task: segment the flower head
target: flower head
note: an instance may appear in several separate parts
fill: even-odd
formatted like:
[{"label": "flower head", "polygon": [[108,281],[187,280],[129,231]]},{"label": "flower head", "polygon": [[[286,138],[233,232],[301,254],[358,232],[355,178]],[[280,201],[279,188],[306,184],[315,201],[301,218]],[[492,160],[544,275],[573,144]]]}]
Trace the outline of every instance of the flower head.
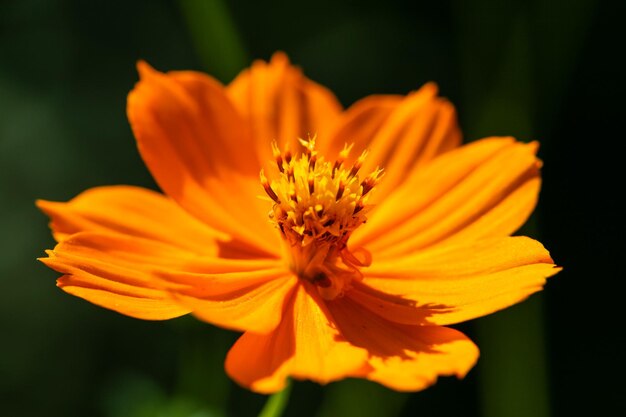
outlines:
[{"label": "flower head", "polygon": [[190,313],[209,323],[243,332],[226,357],[226,371],[237,383],[264,394],[282,389],[288,376],[325,383],[348,377],[367,378],[398,390],[420,390],[433,383],[439,375],[465,376],[478,358],[478,349],[463,333],[444,326],[479,317],[517,303],[543,287],[546,278],[559,271],[541,244],[527,237],[511,237],[533,210],[539,190],[540,176],[535,143],[522,144],[511,138],[487,138],[462,147],[453,107],[429,84],[405,97],[389,95],[369,96],[344,111],[332,93],[305,77],[279,52],[268,62],[257,61],[227,86],[197,72],[160,73],[140,62],[141,79],[128,97],[128,115],[141,155],[164,194],[129,186],[98,187],[87,191],[66,203],[39,201],[38,206],[49,215],[57,245],[42,262],[64,275],[57,282],[64,291],[129,316],[151,320],[169,319]]}]

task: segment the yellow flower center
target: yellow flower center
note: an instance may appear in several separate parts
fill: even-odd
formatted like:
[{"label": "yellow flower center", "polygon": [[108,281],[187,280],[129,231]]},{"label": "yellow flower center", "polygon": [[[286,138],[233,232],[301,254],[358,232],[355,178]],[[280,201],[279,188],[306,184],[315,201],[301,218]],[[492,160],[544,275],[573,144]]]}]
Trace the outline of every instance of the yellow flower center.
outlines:
[{"label": "yellow flower center", "polygon": [[354,230],[366,221],[365,215],[370,207],[367,202],[372,190],[380,180],[383,170],[378,168],[361,181],[358,172],[368,153],[363,153],[349,169],[343,166],[352,146],[345,146],[336,161],[330,162],[317,154],[314,137],[307,141],[299,139],[305,150],[301,155],[293,158],[289,151],[281,152],[276,143],[272,144],[274,157],[278,168],[277,178],[269,181],[262,170],[260,174],[262,186],[273,202],[273,206],[269,214],[270,220],[279,230],[288,248],[290,267],[299,277],[315,284],[324,298],[333,300],[349,289],[350,282],[361,277],[358,267],[368,264],[369,253],[362,249],[358,255],[347,250],[348,239]]}]

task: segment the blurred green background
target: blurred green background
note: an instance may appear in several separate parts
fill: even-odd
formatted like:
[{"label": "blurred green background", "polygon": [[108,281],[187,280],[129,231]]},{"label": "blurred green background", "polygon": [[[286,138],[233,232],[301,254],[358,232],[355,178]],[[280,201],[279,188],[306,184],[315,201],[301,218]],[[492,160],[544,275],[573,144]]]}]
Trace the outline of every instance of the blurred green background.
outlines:
[{"label": "blurred green background", "polygon": [[476,340],[483,351],[479,365],[462,381],[443,377],[433,388],[415,394],[400,394],[364,381],[344,381],[323,387],[307,382],[294,384],[285,416],[321,417],[416,416],[527,416],[626,415],[626,338],[623,331],[624,296],[620,289],[625,230],[623,204],[618,203],[624,191],[623,132],[625,85],[623,54],[625,2],[580,0],[524,1],[387,1],[245,2],[206,0],[141,0],[131,2],[96,0],[0,0],[0,361],[0,416],[172,417],[255,416],[267,399],[239,388],[223,374],[223,357],[237,335],[187,318],[163,322],[142,322],[94,306],[55,288],[56,274],[34,260],[54,244],[47,227],[47,219],[35,209],[34,199],[67,200],[89,187],[108,184],[132,184],[156,188],[137,152],[125,115],[125,97],[136,81],[135,61],[143,58],[159,69],[204,69],[226,82],[255,58],[268,58],[276,50],[283,50],[315,80],[331,88],[345,105],[372,93],[406,93],[433,79],[456,105],[467,141],[490,135],[514,135],[523,140],[540,140],[545,184],[536,214],[526,231],[542,241],[565,270],[549,282],[546,291],[520,306],[458,327]]}]

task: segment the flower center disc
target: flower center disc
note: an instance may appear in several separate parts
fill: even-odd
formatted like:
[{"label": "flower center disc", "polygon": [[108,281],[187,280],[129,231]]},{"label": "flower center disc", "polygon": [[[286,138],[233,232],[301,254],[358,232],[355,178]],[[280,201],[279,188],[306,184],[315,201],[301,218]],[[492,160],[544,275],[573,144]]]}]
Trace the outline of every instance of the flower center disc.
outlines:
[{"label": "flower center disc", "polygon": [[359,258],[347,250],[347,242],[352,232],[366,221],[366,213],[370,207],[367,203],[371,190],[379,183],[383,170],[378,168],[360,182],[358,173],[367,155],[364,151],[349,170],[343,166],[352,146],[345,146],[335,162],[325,161],[315,149],[315,137],[300,141],[306,151],[294,158],[289,151],[281,152],[276,143],[272,143],[273,153],[278,169],[278,177],[269,182],[262,169],[260,175],[262,185],[274,204],[269,214],[270,219],[278,228],[289,249],[291,269],[300,277],[317,285],[321,295],[327,299],[333,299],[344,294],[353,278],[360,279],[359,266],[364,266],[369,262]]}]

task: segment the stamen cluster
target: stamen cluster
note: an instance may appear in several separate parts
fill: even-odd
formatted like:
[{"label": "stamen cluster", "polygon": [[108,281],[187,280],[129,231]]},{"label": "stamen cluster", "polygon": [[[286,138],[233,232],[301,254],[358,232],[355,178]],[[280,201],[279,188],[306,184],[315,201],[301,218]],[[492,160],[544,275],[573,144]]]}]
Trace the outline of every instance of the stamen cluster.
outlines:
[{"label": "stamen cluster", "polygon": [[322,286],[331,284],[329,277],[338,266],[339,257],[344,258],[348,238],[355,229],[366,221],[366,213],[370,207],[367,203],[370,193],[382,177],[382,169],[377,169],[360,181],[358,173],[367,155],[367,151],[363,152],[349,169],[343,165],[352,147],[346,145],[335,162],[325,161],[315,148],[315,137],[300,141],[305,150],[297,157],[293,157],[290,151],[281,152],[276,143],[272,144],[274,158],[278,168],[278,177],[270,182],[262,170],[260,175],[262,185],[274,204],[269,215],[272,222],[276,225],[292,252],[292,267],[300,277],[309,279]]}]

